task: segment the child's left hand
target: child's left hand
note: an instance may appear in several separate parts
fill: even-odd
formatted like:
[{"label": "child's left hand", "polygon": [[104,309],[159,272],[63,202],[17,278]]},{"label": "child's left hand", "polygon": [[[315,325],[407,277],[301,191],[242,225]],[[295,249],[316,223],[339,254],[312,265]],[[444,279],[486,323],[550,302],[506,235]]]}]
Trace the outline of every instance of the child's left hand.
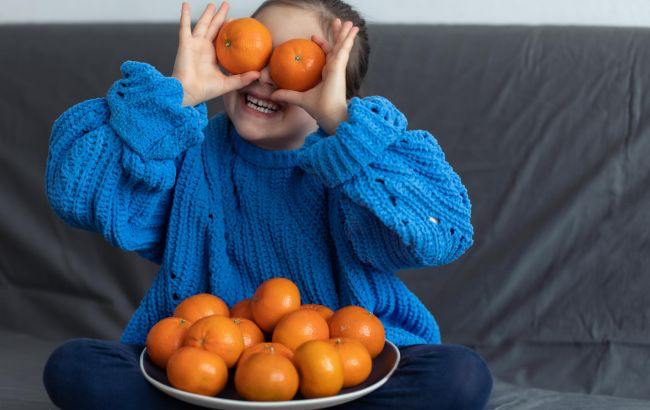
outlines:
[{"label": "child's left hand", "polygon": [[338,17],[332,23],[332,31],[335,45],[331,46],[326,40],[317,35],[312,35],[311,39],[321,47],[326,55],[326,62],[322,72],[322,79],[320,83],[309,90],[302,92],[282,89],[274,91],[270,96],[271,100],[298,105],[307,111],[319,124],[328,135],[333,135],[339,123],[347,119],[346,80],[346,68],[350,52],[353,46],[355,37],[360,29],[350,21],[346,21],[343,25]]}]

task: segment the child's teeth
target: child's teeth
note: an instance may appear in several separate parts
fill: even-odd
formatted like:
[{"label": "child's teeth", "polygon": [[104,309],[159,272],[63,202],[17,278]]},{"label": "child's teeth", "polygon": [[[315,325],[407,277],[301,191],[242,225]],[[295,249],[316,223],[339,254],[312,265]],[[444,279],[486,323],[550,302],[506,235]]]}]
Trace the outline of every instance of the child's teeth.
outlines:
[{"label": "child's teeth", "polygon": [[251,108],[264,113],[269,113],[273,111],[266,108],[260,107],[259,107],[254,104],[250,103],[252,102],[247,102],[247,106],[248,106]]},{"label": "child's teeth", "polygon": [[250,95],[247,95],[247,100],[252,102],[260,106],[268,108],[273,110],[277,110],[278,106],[275,104],[269,101],[263,100],[261,100]]}]

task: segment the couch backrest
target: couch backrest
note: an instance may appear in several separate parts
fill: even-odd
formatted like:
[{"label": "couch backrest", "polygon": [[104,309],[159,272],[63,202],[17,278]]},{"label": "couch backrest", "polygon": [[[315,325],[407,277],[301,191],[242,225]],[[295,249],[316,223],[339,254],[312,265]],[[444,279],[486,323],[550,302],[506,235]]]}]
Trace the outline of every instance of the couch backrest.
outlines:
[{"label": "couch backrest", "polygon": [[[462,258],[446,267],[399,272],[410,288],[423,299],[440,323],[443,342],[465,344],[479,350],[489,361],[495,373],[504,378],[558,389],[650,397],[625,381],[650,371],[647,355],[650,324],[650,164],[649,102],[644,92],[650,70],[650,31],[642,29],[551,27],[415,26],[370,25],[371,59],[365,93],[385,95],[408,116],[410,128],[428,129],[435,136],[468,189],[472,203],[475,244]],[[49,208],[43,185],[49,135],[53,121],[72,104],[103,95],[119,76],[119,65],[126,59],[150,62],[166,75],[171,74],[177,43],[175,24],[145,25],[87,24],[0,26],[0,312],[0,326],[53,339],[79,336],[117,338],[154,276],[157,267],[138,257],[110,246],[99,235],[67,227]],[[223,109],[219,100],[209,103],[210,116]]]}]

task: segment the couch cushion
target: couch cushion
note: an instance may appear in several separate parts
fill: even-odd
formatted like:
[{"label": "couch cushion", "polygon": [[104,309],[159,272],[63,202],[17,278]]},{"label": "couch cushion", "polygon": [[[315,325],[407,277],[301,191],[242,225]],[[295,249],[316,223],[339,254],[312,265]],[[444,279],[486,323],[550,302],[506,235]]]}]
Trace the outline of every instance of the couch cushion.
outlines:
[{"label": "couch cushion", "polygon": [[0,333],[0,380],[0,406],[3,410],[16,409],[52,409],[52,405],[42,383],[43,368],[50,354],[61,342],[50,340],[45,340],[32,336],[2,329]]},{"label": "couch cushion", "polygon": [[527,388],[504,382],[496,379],[487,410],[610,410],[614,409],[643,410],[650,408],[650,401],[630,399],[611,396],[561,392],[536,388]]}]

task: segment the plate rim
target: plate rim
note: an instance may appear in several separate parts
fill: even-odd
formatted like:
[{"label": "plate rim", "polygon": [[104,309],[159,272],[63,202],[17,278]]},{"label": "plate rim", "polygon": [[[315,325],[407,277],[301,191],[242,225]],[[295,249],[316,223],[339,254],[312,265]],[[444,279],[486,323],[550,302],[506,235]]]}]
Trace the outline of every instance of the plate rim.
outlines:
[{"label": "plate rim", "polygon": [[396,353],[396,359],[394,364],[385,376],[377,382],[357,391],[337,395],[318,398],[304,399],[296,399],[281,401],[254,401],[230,399],[204,395],[185,391],[160,382],[147,374],[144,368],[144,357],[146,350],[146,346],[142,349],[139,362],[141,372],[148,381],[162,391],[169,388],[174,389],[176,392],[189,398],[205,400],[216,400],[223,404],[234,405],[239,405],[246,404],[252,407],[260,408],[271,407],[277,407],[283,405],[306,405],[323,403],[333,398],[344,398],[350,395],[356,395],[355,399],[366,395],[384,385],[393,374],[399,365],[401,358],[401,353],[398,347],[390,341],[386,340],[386,344],[390,346]]}]

